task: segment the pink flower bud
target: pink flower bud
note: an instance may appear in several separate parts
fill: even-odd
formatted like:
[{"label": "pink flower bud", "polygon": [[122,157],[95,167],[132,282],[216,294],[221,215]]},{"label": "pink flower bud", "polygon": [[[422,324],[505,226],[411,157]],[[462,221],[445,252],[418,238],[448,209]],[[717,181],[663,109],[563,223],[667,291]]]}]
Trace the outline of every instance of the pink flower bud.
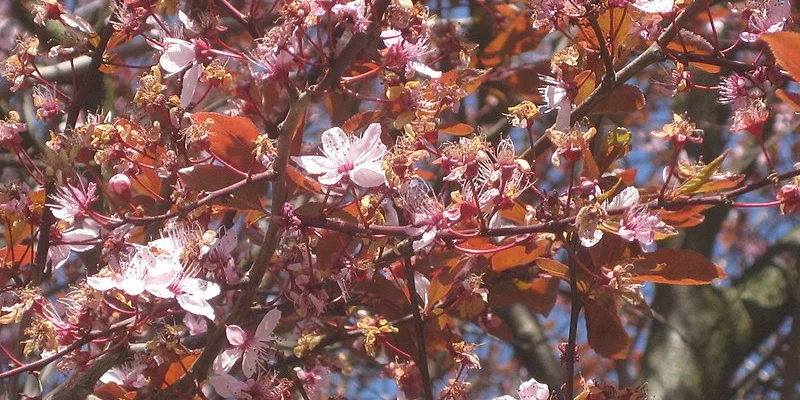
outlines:
[{"label": "pink flower bud", "polygon": [[130,199],[132,191],[131,190],[131,181],[129,177],[124,174],[120,173],[111,177],[108,182],[108,186],[111,191],[115,194],[126,200]]}]

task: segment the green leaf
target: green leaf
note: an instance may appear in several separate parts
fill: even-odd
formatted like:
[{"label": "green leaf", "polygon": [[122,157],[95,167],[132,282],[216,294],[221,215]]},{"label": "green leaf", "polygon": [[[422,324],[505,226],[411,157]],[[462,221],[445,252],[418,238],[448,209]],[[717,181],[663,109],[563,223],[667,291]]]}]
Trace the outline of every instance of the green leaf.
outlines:
[{"label": "green leaf", "polygon": [[632,135],[629,130],[623,127],[618,127],[607,133],[595,158],[598,167],[601,173],[606,172],[613,162],[627,154],[631,148],[630,143]]},{"label": "green leaf", "polygon": [[703,168],[691,178],[682,184],[674,194],[675,197],[683,195],[693,194],[698,192],[702,188],[704,184],[708,182],[714,174],[718,171],[728,152],[725,152]]}]

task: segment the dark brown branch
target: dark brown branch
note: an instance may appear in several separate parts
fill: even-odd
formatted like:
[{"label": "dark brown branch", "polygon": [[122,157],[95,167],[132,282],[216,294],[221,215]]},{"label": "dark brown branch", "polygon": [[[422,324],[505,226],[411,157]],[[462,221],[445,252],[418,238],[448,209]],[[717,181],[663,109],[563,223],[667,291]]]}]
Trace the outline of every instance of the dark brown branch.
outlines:
[{"label": "dark brown branch", "polygon": [[416,363],[422,378],[423,391],[426,400],[434,400],[430,374],[428,366],[428,359],[426,349],[425,332],[424,321],[421,316],[415,285],[414,271],[410,255],[404,256],[405,265],[406,281],[408,288],[417,339],[417,348]]}]

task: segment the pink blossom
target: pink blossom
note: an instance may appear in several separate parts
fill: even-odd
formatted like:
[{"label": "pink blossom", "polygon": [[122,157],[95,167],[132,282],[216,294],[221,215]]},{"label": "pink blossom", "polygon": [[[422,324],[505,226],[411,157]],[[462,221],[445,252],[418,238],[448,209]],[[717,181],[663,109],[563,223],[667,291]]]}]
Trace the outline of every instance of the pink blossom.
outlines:
[{"label": "pink blossom", "polygon": [[61,232],[54,231],[54,235],[58,236],[53,242],[48,250],[48,263],[52,263],[52,269],[55,270],[64,265],[70,256],[71,251],[84,252],[94,248],[97,244],[96,242],[99,238],[99,230],[93,227],[88,229],[84,228],[76,228]]},{"label": "pink blossom", "polygon": [[320,175],[319,182],[324,185],[334,185],[338,183],[346,176],[355,184],[361,187],[369,188],[379,186],[385,183],[386,179],[382,166],[382,161],[387,151],[386,146],[380,141],[381,129],[380,124],[374,123],[369,125],[361,138],[353,136],[348,137],[340,128],[336,127],[326,130],[321,136],[323,156],[311,156],[291,157],[295,162],[311,174]]},{"label": "pink blossom", "polygon": [[272,309],[265,315],[254,333],[247,332],[237,325],[229,325],[226,329],[226,335],[230,344],[235,347],[225,350],[217,356],[214,362],[214,369],[218,372],[228,372],[240,357],[242,360],[242,370],[246,377],[250,378],[255,374],[259,361],[263,358],[270,346],[271,336],[281,316],[281,312],[276,309]]},{"label": "pink blossom", "polygon": [[791,2],[787,0],[769,0],[757,2],[757,8],[750,9],[751,13],[748,22],[748,28],[740,34],[740,39],[746,42],[755,42],[762,34],[783,31],[786,22],[791,18]]},{"label": "pink blossom", "polygon": [[56,204],[50,205],[52,214],[60,220],[72,223],[75,217],[87,215],[91,209],[92,204],[97,200],[96,187],[95,183],[91,182],[85,187],[78,187],[71,185],[62,186],[58,188],[52,197]]},{"label": "pink blossom", "polygon": [[12,110],[6,120],[0,121],[0,146],[14,149],[13,148],[20,145],[22,141],[21,133],[27,130],[27,127],[25,123],[20,122],[19,114],[13,111]]},{"label": "pink blossom", "polygon": [[102,383],[115,383],[121,386],[136,388],[141,388],[145,386],[147,382],[144,373],[147,366],[145,363],[139,361],[135,361],[131,363],[127,363],[109,370],[98,379]]},{"label": "pink blossom", "polygon": [[166,47],[159,60],[161,67],[169,74],[175,74],[181,71],[186,70],[183,76],[180,100],[181,107],[185,108],[189,106],[196,90],[203,67],[202,63],[197,61],[197,55],[199,50],[194,43],[174,38],[165,38],[164,41]]},{"label": "pink blossom", "polygon": [[427,38],[420,38],[413,43],[403,38],[401,32],[396,30],[386,30],[381,33],[381,37],[386,47],[383,51],[385,62],[388,66],[402,66],[407,78],[412,78],[415,71],[425,77],[434,79],[442,77],[442,73],[431,68],[420,62],[420,58],[429,52]]},{"label": "pink blossom", "polygon": [[626,209],[623,215],[619,230],[620,237],[628,241],[638,240],[642,246],[646,246],[652,244],[655,238],[656,228],[663,223],[657,214],[649,211],[646,205],[641,204]]},{"label": "pink blossom", "polygon": [[364,0],[355,0],[344,4],[337,4],[332,7],[331,10],[337,19],[346,23],[353,28],[353,31],[358,32],[364,32],[370,27],[370,20],[367,14],[367,8]]}]

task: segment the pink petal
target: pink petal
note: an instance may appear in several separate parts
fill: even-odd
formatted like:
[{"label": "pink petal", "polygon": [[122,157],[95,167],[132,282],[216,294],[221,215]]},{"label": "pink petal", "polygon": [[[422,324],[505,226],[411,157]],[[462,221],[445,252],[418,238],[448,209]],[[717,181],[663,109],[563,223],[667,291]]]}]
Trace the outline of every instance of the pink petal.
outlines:
[{"label": "pink petal", "polygon": [[226,327],[226,335],[228,340],[231,345],[236,346],[242,346],[246,342],[247,336],[246,332],[240,327],[236,325],[230,325]]},{"label": "pink petal", "polygon": [[[234,348],[230,349],[227,349],[218,354],[214,360],[212,364],[212,368],[214,372],[218,374],[222,373],[226,373],[230,371],[242,355],[242,350],[239,348]],[[186,315],[192,315],[191,313]]]},{"label": "pink petal", "polygon": [[258,364],[258,352],[252,351],[245,351],[244,355],[242,359],[242,370],[246,378],[251,378],[256,372]]},{"label": "pink petal", "polygon": [[265,315],[257,328],[255,335],[255,339],[267,339],[271,335],[278,323],[281,317],[281,312],[277,309],[272,309]]},{"label": "pink petal", "polygon": [[247,384],[238,380],[232,376],[227,374],[220,375],[214,375],[209,378],[209,382],[217,393],[219,395],[224,398],[239,398],[243,391],[249,388]]},{"label": "pink petal", "polygon": [[322,185],[334,185],[340,182],[344,175],[344,173],[330,172],[324,175],[319,177],[318,180]]}]

